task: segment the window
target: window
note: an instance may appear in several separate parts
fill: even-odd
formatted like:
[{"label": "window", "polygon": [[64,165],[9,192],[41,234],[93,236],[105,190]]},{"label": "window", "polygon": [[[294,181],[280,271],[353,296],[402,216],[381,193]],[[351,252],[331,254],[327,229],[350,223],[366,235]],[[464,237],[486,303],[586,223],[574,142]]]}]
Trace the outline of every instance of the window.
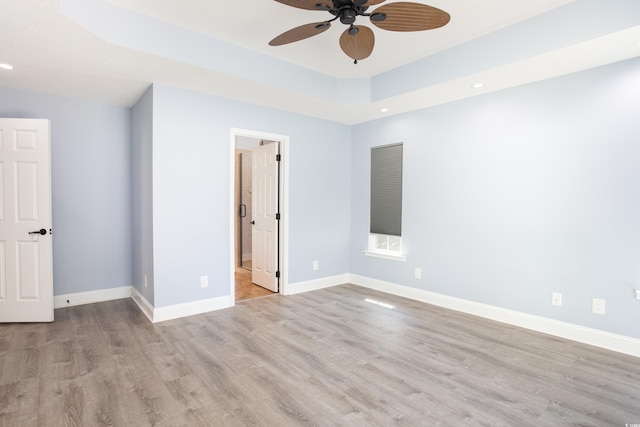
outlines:
[{"label": "window", "polygon": [[402,211],[402,180],[403,158],[403,143],[389,145],[371,148],[371,175],[370,230],[368,249],[365,254],[371,256],[379,256],[388,258],[404,260],[401,249]]}]

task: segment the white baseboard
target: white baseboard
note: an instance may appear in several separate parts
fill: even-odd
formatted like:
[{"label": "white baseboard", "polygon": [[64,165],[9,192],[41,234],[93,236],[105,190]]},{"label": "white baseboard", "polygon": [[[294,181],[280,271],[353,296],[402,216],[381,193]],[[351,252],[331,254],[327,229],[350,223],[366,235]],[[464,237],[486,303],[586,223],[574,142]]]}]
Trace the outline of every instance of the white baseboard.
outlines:
[{"label": "white baseboard", "polygon": [[497,321],[579,342],[634,356],[640,358],[640,340],[633,338],[543,317],[524,313],[432,292],[352,274],[346,283],[352,283],[364,287],[466,313]]},{"label": "white baseboard", "polygon": [[153,323],[165,321],[227,308],[232,306],[230,297],[226,296],[204,300],[197,301],[158,308],[154,308],[153,306],[137,289],[133,288],[132,298],[146,317]]},{"label": "white baseboard", "polygon": [[351,275],[347,274],[337,275],[309,281],[293,283],[288,283],[284,290],[284,295],[292,295],[310,291],[317,290],[342,284],[349,283]]},{"label": "white baseboard", "polygon": [[123,287],[113,288],[67,294],[54,296],[54,309],[74,306],[93,303],[108,301],[117,299],[128,298],[132,296],[132,286],[125,286]]},{"label": "white baseboard", "polygon": [[132,287],[132,293],[131,297],[145,316],[147,317],[149,321],[153,323],[153,305],[134,287]]},{"label": "white baseboard", "polygon": [[168,306],[156,308],[153,309],[153,323],[185,317],[222,309],[234,306],[229,296],[222,296],[224,297],[213,298]]}]

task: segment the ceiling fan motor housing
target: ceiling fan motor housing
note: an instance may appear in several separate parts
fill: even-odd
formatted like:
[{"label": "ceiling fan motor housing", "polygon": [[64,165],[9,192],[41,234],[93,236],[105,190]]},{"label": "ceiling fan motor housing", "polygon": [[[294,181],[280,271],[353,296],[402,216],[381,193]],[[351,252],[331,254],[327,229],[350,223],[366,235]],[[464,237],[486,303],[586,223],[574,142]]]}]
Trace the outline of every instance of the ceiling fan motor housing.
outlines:
[{"label": "ceiling fan motor housing", "polygon": [[[328,9],[330,13],[339,18],[341,23],[347,25],[352,25],[358,16],[364,14],[369,6],[365,6],[366,0],[332,0],[333,8]],[[327,10],[326,5],[319,3],[315,7],[320,10]]]},{"label": "ceiling fan motor housing", "polygon": [[354,23],[358,14],[356,10],[352,8],[345,8],[340,11],[340,22],[343,24],[350,25]]}]

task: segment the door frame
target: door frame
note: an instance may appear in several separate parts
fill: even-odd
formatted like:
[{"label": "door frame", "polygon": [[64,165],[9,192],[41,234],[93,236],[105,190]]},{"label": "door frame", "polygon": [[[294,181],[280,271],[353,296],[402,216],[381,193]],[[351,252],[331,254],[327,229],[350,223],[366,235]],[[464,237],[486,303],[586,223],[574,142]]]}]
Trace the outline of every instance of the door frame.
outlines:
[{"label": "door frame", "polygon": [[280,294],[286,295],[288,282],[289,244],[289,136],[257,131],[235,128],[231,128],[230,135],[229,163],[230,167],[229,212],[229,246],[230,300],[231,306],[235,305],[235,295],[236,241],[236,206],[235,202],[236,168],[235,159],[236,137],[240,136],[279,142],[281,156],[280,169],[279,196],[281,220],[279,222],[279,257],[280,263],[279,268],[280,274],[278,290]]}]

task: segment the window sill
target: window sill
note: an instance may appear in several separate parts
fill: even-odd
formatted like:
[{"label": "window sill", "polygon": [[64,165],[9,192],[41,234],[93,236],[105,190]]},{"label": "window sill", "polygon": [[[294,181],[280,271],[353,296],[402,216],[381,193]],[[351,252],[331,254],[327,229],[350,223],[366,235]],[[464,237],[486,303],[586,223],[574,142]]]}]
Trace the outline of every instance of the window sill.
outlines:
[{"label": "window sill", "polygon": [[366,256],[379,258],[391,260],[405,262],[407,258],[403,255],[397,254],[398,255],[385,253],[371,251],[367,250],[364,250],[363,253]]}]

